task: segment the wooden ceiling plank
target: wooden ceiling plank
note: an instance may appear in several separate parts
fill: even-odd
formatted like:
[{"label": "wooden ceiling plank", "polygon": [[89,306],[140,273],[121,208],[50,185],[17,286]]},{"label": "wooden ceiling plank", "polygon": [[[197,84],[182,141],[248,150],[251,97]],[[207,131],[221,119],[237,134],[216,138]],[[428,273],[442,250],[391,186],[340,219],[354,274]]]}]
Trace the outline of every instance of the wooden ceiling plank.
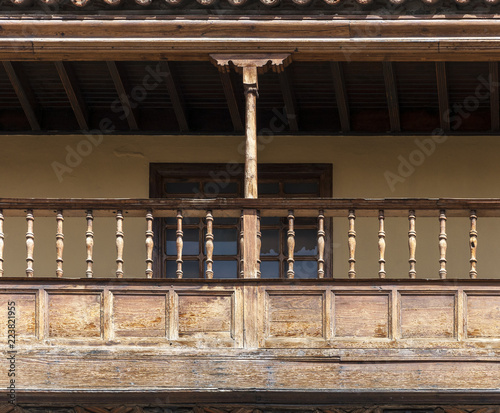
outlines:
[{"label": "wooden ceiling plank", "polygon": [[285,105],[286,112],[289,125],[290,132],[298,132],[297,111],[296,105],[290,81],[287,68],[283,68],[283,70],[278,73],[282,93]]},{"label": "wooden ceiling plank", "polygon": [[440,127],[445,131],[450,131],[450,111],[448,91],[447,83],[446,68],[446,62],[436,62],[436,74],[438,94],[439,107],[440,119]]},{"label": "wooden ceiling plank", "polygon": [[489,62],[489,75],[490,99],[491,121],[491,131],[500,131],[500,96],[498,86],[499,77],[498,72],[498,62]]},{"label": "wooden ceiling plank", "polygon": [[32,91],[23,73],[18,64],[8,61],[4,61],[3,66],[14,89],[23,110],[33,131],[40,131],[41,129],[39,120],[36,114],[37,110],[37,104]]},{"label": "wooden ceiling plank", "polygon": [[160,62],[161,72],[166,74],[165,77],[166,85],[174,110],[179,126],[180,132],[189,132],[189,126],[187,120],[185,107],[181,92],[178,86],[178,79],[175,79],[175,74],[174,67],[171,67],[173,64],[166,61],[162,61],[164,62]]},{"label": "wooden ceiling plank", "polygon": [[390,120],[391,132],[401,132],[400,120],[400,116],[398,96],[393,64],[392,62],[383,62],[383,70],[387,102],[389,113]]},{"label": "wooden ceiling plank", "polygon": [[79,88],[77,79],[70,62],[56,61],[55,65],[60,78],[78,123],[81,130],[89,130],[88,119],[88,114],[86,105]]},{"label": "wooden ceiling plank", "polygon": [[237,100],[234,91],[234,89],[230,73],[226,71],[219,71],[222,84],[225,96],[230,114],[235,132],[243,132],[244,128]]},{"label": "wooden ceiling plank", "polygon": [[111,61],[107,61],[107,66],[115,86],[118,96],[123,108],[127,121],[131,130],[139,130],[135,108],[133,107],[130,99],[130,95],[127,90],[126,77],[125,77],[122,69],[117,62]]},{"label": "wooden ceiling plank", "polygon": [[348,101],[345,84],[344,78],[343,69],[340,62],[336,61],[330,63],[332,73],[337,105],[341,124],[341,129],[343,133],[347,133],[351,131],[350,124],[350,115]]}]

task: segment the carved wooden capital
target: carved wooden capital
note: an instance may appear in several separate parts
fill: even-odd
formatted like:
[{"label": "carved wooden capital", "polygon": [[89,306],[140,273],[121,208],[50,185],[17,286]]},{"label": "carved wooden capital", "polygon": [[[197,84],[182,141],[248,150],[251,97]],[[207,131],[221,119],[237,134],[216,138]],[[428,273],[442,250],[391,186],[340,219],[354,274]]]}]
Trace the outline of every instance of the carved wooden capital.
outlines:
[{"label": "carved wooden capital", "polygon": [[232,65],[238,73],[242,73],[244,67],[256,67],[259,74],[263,74],[270,69],[278,73],[283,71],[286,66],[291,63],[291,54],[282,53],[280,54],[215,54],[210,55],[212,63],[222,72],[229,72]]}]

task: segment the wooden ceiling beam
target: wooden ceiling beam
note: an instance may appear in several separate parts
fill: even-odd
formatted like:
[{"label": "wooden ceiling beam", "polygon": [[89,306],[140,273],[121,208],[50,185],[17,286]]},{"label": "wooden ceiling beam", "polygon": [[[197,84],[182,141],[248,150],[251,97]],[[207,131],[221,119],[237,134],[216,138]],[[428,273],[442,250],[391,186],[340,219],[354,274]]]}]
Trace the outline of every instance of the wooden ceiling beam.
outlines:
[{"label": "wooden ceiling beam", "polygon": [[383,71],[385,86],[387,102],[389,113],[391,132],[401,132],[400,119],[400,115],[397,88],[393,65],[393,62],[383,62]]},{"label": "wooden ceiling beam", "polygon": [[447,82],[446,67],[446,62],[436,62],[436,73],[438,96],[439,105],[440,123],[440,127],[445,131],[450,131],[450,111]]},{"label": "wooden ceiling beam", "polygon": [[89,130],[88,118],[88,114],[86,105],[81,94],[77,79],[70,62],[56,61],[55,65],[60,78],[69,100],[79,126],[81,130]]},{"label": "wooden ceiling beam", "polygon": [[3,66],[14,89],[23,110],[33,131],[41,131],[40,122],[36,113],[38,110],[37,104],[33,93],[25,76],[18,64],[8,61],[4,61]]},{"label": "wooden ceiling beam", "polygon": [[283,70],[278,73],[280,84],[281,89],[284,101],[287,118],[289,125],[289,130],[292,132],[298,132],[297,110],[295,100],[292,89],[290,81],[288,74],[287,68],[283,68]]},{"label": "wooden ceiling beam", "polygon": [[244,131],[244,127],[243,122],[241,117],[240,110],[235,94],[232,79],[230,73],[227,71],[219,71],[222,84],[225,96],[230,114],[233,125],[234,131],[239,133]]},{"label": "wooden ceiling beam", "polygon": [[499,78],[498,71],[498,62],[489,62],[489,83],[490,99],[491,121],[491,131],[500,131],[500,97],[498,85]]},{"label": "wooden ceiling beam", "polygon": [[188,132],[189,130],[184,102],[180,89],[178,81],[175,74],[175,67],[170,63],[166,61],[162,61],[160,64],[161,68],[161,72],[165,74],[164,78],[165,78],[166,85],[174,110],[179,126],[180,132]]},{"label": "wooden ceiling beam", "polygon": [[121,104],[128,123],[131,130],[139,130],[136,112],[134,107],[130,99],[130,94],[126,78],[121,67],[119,63],[112,61],[107,61],[107,66],[113,81]]},{"label": "wooden ceiling beam", "polygon": [[351,131],[350,124],[350,115],[348,101],[345,84],[344,78],[343,69],[340,62],[330,62],[332,73],[336,99],[338,110],[339,118],[340,116],[341,129],[343,133],[347,133]]}]

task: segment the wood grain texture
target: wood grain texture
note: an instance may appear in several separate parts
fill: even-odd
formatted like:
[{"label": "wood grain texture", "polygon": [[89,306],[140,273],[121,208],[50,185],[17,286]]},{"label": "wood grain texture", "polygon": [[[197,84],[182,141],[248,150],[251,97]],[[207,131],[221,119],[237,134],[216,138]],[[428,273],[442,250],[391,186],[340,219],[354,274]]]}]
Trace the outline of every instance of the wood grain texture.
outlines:
[{"label": "wood grain texture", "polygon": [[388,338],[389,334],[389,298],[388,294],[370,295],[335,294],[335,303],[334,307],[335,319],[335,337]]},{"label": "wood grain texture", "polygon": [[466,328],[467,326],[466,333],[468,338],[500,338],[500,295],[474,294],[466,294]]},{"label": "wood grain texture", "polygon": [[214,333],[220,333],[230,338],[233,326],[233,300],[231,295],[213,295],[201,294],[203,295],[180,294],[178,297],[179,313],[178,317],[179,323],[179,336],[201,333],[207,334]]},{"label": "wood grain texture", "polygon": [[78,337],[101,337],[102,329],[101,300],[101,294],[96,293],[68,294],[49,294],[48,301],[48,315],[49,337],[73,338]]},{"label": "wood grain texture", "polygon": [[5,338],[4,342],[7,343],[8,329],[7,316],[9,307],[15,307],[15,331],[17,339],[36,336],[36,297],[34,293],[29,293],[25,294],[21,293],[14,294],[0,293],[0,310],[5,316],[5,322],[0,323],[0,337]]},{"label": "wood grain texture", "polygon": [[456,336],[455,323],[455,296],[451,295],[406,294],[401,296],[401,334],[402,338],[433,338],[437,337],[448,338],[452,338]]},{"label": "wood grain texture", "polygon": [[267,298],[267,311],[268,317],[266,330],[268,337],[300,337],[305,338],[310,337],[319,338],[324,337],[324,299],[323,295],[317,294],[305,294],[298,294],[287,295],[277,294],[269,294]]},{"label": "wood grain texture", "polygon": [[167,300],[165,295],[139,294],[115,294],[113,298],[113,328],[115,337],[166,337],[167,326],[166,322],[167,318]]}]

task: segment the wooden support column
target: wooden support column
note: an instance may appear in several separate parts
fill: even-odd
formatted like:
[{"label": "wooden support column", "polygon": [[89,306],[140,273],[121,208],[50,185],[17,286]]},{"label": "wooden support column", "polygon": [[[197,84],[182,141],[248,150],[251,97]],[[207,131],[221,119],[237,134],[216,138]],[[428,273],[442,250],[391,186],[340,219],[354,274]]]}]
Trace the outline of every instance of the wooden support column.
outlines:
[{"label": "wooden support column", "polygon": [[253,199],[258,197],[257,184],[257,132],[256,109],[256,104],[258,93],[258,78],[256,66],[243,67],[243,79],[246,103],[246,135],[245,158],[245,183],[244,194],[245,198],[249,198]]},{"label": "wooden support column", "polygon": [[[290,55],[211,55],[212,62],[218,67],[221,72],[228,72],[232,65],[238,73],[243,73],[243,80],[246,106],[245,111],[245,179],[244,196],[248,199],[258,198],[257,164],[257,130],[256,107],[258,92],[258,74],[263,73],[271,67],[278,73],[282,72],[285,62],[290,62]],[[259,216],[257,209],[243,209],[241,219],[242,229],[240,235],[240,276],[244,278],[260,278],[260,261]],[[255,349],[259,347],[259,333],[260,329],[259,314],[259,294],[260,288],[256,285],[246,284],[243,288],[243,314],[244,348]],[[236,130],[237,123],[233,114],[233,121]]]}]

